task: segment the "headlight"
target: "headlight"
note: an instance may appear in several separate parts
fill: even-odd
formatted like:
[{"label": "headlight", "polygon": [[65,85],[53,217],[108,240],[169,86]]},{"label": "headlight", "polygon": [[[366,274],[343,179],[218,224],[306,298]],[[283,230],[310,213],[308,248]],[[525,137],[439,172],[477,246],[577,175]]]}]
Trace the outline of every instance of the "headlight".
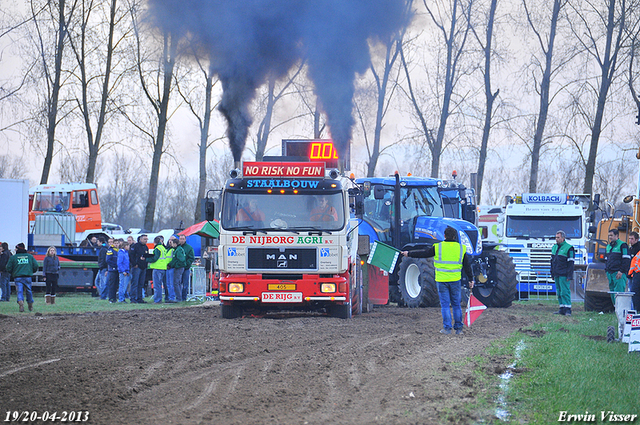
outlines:
[{"label": "headlight", "polygon": [[228,291],[232,293],[240,293],[244,292],[244,284],[242,283],[229,283],[228,287]]},{"label": "headlight", "polygon": [[482,240],[480,232],[480,230],[478,230],[478,236],[477,240],[476,253],[478,253],[478,254],[482,252]]},{"label": "headlight", "polygon": [[470,255],[474,253],[473,247],[467,235],[464,231],[459,231],[459,239],[460,243],[466,246],[467,253],[471,254]]},{"label": "headlight", "polygon": [[321,292],[324,293],[329,293],[336,292],[336,287],[335,283],[322,283],[321,286]]}]

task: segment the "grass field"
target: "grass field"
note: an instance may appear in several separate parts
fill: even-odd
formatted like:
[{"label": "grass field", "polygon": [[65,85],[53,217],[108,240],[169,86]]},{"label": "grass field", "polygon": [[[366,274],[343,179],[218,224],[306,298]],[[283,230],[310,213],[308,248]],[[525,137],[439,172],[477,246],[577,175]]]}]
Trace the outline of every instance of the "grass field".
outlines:
[{"label": "grass field", "polygon": [[[552,301],[526,301],[517,303],[541,303],[549,308],[524,310],[531,325],[506,339],[495,342],[487,353],[463,361],[474,361],[478,367],[476,378],[488,391],[476,400],[476,404],[467,408],[491,409],[505,414],[510,422],[536,424],[557,423],[562,411],[569,415],[594,415],[595,421],[572,421],[582,423],[609,423],[600,416],[611,411],[617,414],[640,415],[638,388],[640,381],[640,352],[628,353],[627,343],[606,343],[607,326],[618,326],[615,314],[600,314],[582,311],[582,304],[575,303],[572,317],[557,316],[549,314],[558,303]],[[34,312],[21,314],[46,314],[77,313],[145,309],[162,309],[201,304],[201,300],[171,304],[153,304],[151,296],[146,298],[147,304],[111,303],[85,293],[62,293],[57,297],[55,306],[45,305],[44,293],[35,293]],[[505,366],[512,362],[513,377],[506,380],[486,372],[486,358],[500,356],[507,359]],[[0,314],[19,315],[15,297],[12,293],[11,302],[0,302]],[[637,416],[633,422],[625,422],[640,424]],[[495,423],[502,423],[496,417]]]},{"label": "grass field", "polygon": [[[504,397],[506,401],[505,406],[512,422],[538,424],[557,423],[561,418],[567,419],[569,415],[587,415],[585,423],[609,423],[611,418],[601,416],[612,412],[619,415],[640,415],[640,405],[638,391],[640,380],[640,352],[628,353],[628,345],[620,342],[606,343],[607,326],[615,326],[617,335],[617,317],[613,314],[601,314],[582,311],[582,304],[574,304],[574,315],[569,317],[534,314],[531,327],[523,332],[518,332],[508,339],[497,344],[497,350],[512,352],[514,364],[514,375]],[[627,423],[640,423],[638,417],[629,416]]]},{"label": "grass field", "polygon": [[[39,313],[44,314],[59,313],[79,313],[124,310],[151,309],[173,308],[177,306],[196,305],[203,303],[200,301],[181,302],[173,304],[154,304],[152,296],[145,298],[146,304],[117,303],[111,304],[106,300],[102,300],[98,297],[94,297],[89,293],[59,293],[56,297],[56,301],[54,305],[46,305],[43,292],[34,292],[34,310],[31,314]],[[10,302],[0,302],[0,314],[19,314],[16,295],[12,293]],[[26,301],[25,303],[25,311],[28,312]]]}]

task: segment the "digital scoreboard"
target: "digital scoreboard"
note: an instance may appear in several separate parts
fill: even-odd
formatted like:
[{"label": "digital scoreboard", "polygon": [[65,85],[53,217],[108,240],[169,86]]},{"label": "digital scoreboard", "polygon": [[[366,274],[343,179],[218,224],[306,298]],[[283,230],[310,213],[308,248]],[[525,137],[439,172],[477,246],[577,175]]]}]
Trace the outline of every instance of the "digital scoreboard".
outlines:
[{"label": "digital scoreboard", "polygon": [[[282,155],[292,157],[303,157],[308,158],[312,162],[324,162],[327,168],[339,168],[339,156],[338,152],[331,139],[318,139],[314,140],[298,139],[284,139],[282,142]],[[347,156],[344,161],[345,170],[350,170],[350,146],[347,151]]]}]

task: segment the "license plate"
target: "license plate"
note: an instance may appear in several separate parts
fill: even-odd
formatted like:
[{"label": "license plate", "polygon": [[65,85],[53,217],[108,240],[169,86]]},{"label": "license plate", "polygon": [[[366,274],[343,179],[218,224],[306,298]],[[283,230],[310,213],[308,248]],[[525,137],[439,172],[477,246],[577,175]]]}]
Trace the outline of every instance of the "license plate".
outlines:
[{"label": "license plate", "polygon": [[293,284],[268,284],[268,290],[273,291],[273,290],[277,291],[288,290],[295,290],[297,285]]},{"label": "license plate", "polygon": [[283,303],[291,303],[302,302],[302,293],[290,292],[263,292],[262,295],[262,302]]},{"label": "license plate", "polygon": [[553,286],[551,285],[535,285],[532,287],[536,290],[552,290],[553,288]]}]

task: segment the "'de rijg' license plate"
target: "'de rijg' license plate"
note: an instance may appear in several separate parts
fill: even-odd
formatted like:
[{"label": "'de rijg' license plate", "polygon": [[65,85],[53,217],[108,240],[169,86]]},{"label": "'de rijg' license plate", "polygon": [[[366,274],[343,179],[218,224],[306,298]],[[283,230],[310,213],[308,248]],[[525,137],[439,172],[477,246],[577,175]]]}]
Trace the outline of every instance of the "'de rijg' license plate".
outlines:
[{"label": "'de rijg' license plate", "polygon": [[262,302],[276,302],[280,303],[289,302],[293,303],[296,302],[302,302],[302,293],[296,292],[263,292],[262,295]]}]

